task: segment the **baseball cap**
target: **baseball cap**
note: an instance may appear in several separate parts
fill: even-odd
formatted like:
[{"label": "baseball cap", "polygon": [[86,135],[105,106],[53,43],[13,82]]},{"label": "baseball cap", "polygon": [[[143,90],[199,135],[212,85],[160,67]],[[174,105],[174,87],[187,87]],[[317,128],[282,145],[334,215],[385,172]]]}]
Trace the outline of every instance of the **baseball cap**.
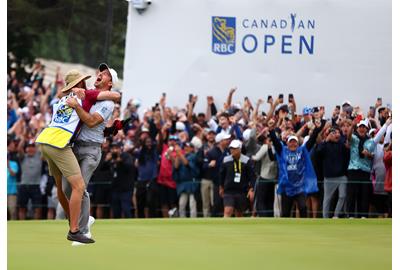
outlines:
[{"label": "baseball cap", "polygon": [[347,100],[345,100],[342,104],[342,106],[348,105],[351,106],[351,102]]},{"label": "baseball cap", "polygon": [[282,104],[275,110],[278,112],[281,110],[285,112],[289,112],[289,108],[287,104]]},{"label": "baseball cap", "polygon": [[307,106],[303,108],[303,115],[310,115],[312,112],[312,108],[311,108]]},{"label": "baseball cap", "polygon": [[29,140],[26,144],[26,147],[31,147],[31,146],[35,147],[36,145],[34,141],[33,140]]},{"label": "baseball cap", "polygon": [[114,69],[110,68],[106,63],[101,63],[98,68],[100,72],[106,70],[104,69],[108,69],[111,75],[113,86],[115,86],[115,84],[119,81],[117,73]]},{"label": "baseball cap", "polygon": [[243,139],[244,141],[248,141],[250,139],[251,129],[246,129],[243,133]]},{"label": "baseball cap", "polygon": [[118,141],[114,141],[111,143],[111,147],[122,147],[123,145],[123,143]]},{"label": "baseball cap", "polygon": [[217,134],[215,139],[216,143],[218,143],[222,141],[223,140],[232,138],[231,137],[231,135],[227,133],[223,132],[221,132]]},{"label": "baseball cap", "polygon": [[207,133],[205,134],[212,133],[216,135],[216,132],[212,129],[208,128],[204,128],[204,132]]},{"label": "baseball cap", "polygon": [[176,129],[176,130],[181,131],[185,131],[186,127],[184,123],[179,121],[178,122],[177,121],[175,125]]},{"label": "baseball cap", "polygon": [[373,128],[367,133],[371,136],[372,133],[376,133],[378,130],[374,128]]},{"label": "baseball cap", "polygon": [[361,127],[359,126],[364,125],[367,129],[368,127],[368,121],[367,120],[364,120],[360,121],[357,125],[357,127]]},{"label": "baseball cap", "polygon": [[242,146],[242,142],[239,140],[236,139],[234,140],[230,143],[229,148],[241,148]]},{"label": "baseball cap", "polygon": [[377,110],[379,114],[380,112],[381,114],[381,111],[387,108],[384,106],[380,106],[380,108],[379,106]]},{"label": "baseball cap", "polygon": [[292,140],[296,140],[298,143],[299,141],[297,137],[297,136],[292,135],[288,137],[287,142],[291,141]]},{"label": "baseball cap", "polygon": [[145,132],[149,133],[149,129],[143,126],[142,127],[140,132],[143,133],[147,133]]},{"label": "baseball cap", "polygon": [[175,135],[169,135],[169,138],[167,139],[172,140],[179,141],[179,137]]}]

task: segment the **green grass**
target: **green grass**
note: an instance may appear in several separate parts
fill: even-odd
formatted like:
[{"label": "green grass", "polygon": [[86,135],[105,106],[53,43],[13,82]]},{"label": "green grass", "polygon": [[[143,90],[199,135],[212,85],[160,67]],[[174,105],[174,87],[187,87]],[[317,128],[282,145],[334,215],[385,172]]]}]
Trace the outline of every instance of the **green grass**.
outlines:
[{"label": "green grass", "polygon": [[306,269],[340,270],[347,269],[378,270],[391,269],[392,240],[391,220],[355,220],[271,219],[201,219],[97,220],[92,229],[96,244],[72,247],[70,242],[66,240],[67,221],[44,221],[8,222],[8,269],[44,269],[61,270],[138,269],[142,270],[153,269],[161,270],[168,269],[208,270],[215,269],[221,270],[289,269],[293,270]]}]

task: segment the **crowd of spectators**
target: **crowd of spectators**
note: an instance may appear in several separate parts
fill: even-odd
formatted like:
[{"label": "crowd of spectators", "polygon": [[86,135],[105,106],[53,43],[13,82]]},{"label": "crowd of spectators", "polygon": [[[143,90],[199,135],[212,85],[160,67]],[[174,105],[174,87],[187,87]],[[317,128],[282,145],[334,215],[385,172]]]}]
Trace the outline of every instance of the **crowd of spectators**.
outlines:
[{"label": "crowd of spectators", "polygon": [[[190,95],[188,103],[178,107],[168,106],[167,99],[172,98],[163,93],[153,107],[146,110],[142,117],[137,113],[141,103],[136,99],[131,98],[124,109],[117,103],[108,126],[110,131],[103,144],[101,161],[92,178],[88,187],[92,203],[92,215],[99,218],[200,217],[216,217],[226,215],[272,217],[284,216],[337,218],[346,217],[391,217],[391,109],[383,104],[379,97],[366,114],[359,107],[348,100],[336,106],[333,112],[326,112],[323,104],[298,109],[294,95],[289,95],[286,101],[283,95],[256,100],[255,107],[247,97],[242,103],[233,103],[236,88],[231,88],[224,106],[218,109],[212,96],[204,97]],[[53,219],[62,216],[57,200],[55,182],[48,173],[47,166],[34,142],[36,136],[51,121],[52,105],[58,101],[57,94],[64,85],[62,74],[58,70],[54,82],[44,86],[45,68],[40,62],[35,62],[34,67],[21,78],[17,78],[15,69],[9,68],[7,83],[7,199],[9,219]],[[202,113],[193,113],[198,98],[207,98],[207,107]],[[269,104],[269,111],[260,112],[259,108],[264,103]]]}]

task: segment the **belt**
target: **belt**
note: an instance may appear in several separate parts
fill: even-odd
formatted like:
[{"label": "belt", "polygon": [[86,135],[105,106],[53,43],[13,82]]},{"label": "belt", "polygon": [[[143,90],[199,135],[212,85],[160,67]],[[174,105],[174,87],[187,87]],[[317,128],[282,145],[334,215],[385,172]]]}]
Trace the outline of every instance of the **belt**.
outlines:
[{"label": "belt", "polygon": [[75,141],[74,144],[74,145],[81,146],[96,146],[101,147],[102,143],[95,142],[91,142],[81,141],[77,140],[79,141]]}]

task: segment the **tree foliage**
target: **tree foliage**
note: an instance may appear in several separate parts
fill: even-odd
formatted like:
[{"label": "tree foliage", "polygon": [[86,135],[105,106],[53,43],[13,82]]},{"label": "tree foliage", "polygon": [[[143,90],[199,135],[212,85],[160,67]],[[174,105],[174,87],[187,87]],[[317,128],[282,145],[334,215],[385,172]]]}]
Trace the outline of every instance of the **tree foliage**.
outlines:
[{"label": "tree foliage", "polygon": [[118,70],[122,72],[125,43],[125,39],[127,19],[128,2],[121,0],[36,0],[9,0],[7,5],[8,13],[8,52],[12,52],[18,64],[32,63],[35,57],[52,59],[62,61],[79,63],[95,67],[101,62],[107,62]]}]

